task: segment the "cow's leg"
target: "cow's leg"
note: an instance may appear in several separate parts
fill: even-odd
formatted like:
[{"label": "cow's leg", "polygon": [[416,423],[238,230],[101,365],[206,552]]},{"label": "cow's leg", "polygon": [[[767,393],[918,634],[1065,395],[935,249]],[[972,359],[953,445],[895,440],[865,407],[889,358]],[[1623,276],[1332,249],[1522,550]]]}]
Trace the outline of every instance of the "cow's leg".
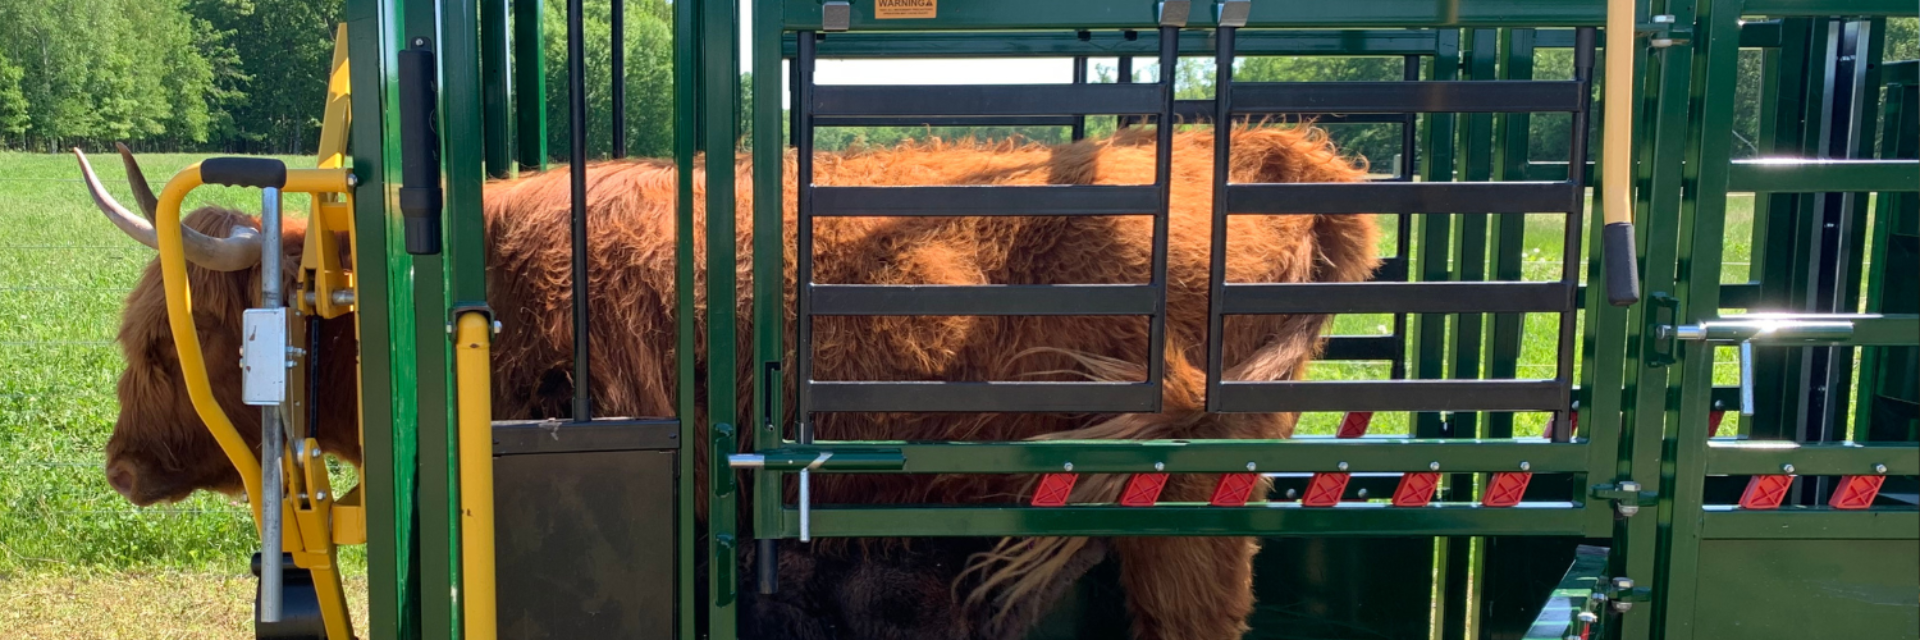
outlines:
[{"label": "cow's leg", "polygon": [[[1126,592],[1136,640],[1235,640],[1241,637],[1253,605],[1251,561],[1258,547],[1254,537],[1126,537],[1114,539],[1112,545],[1119,555],[1122,584]],[[1207,502],[1216,476],[1174,476],[1170,480],[1161,500],[1172,502]]]}]

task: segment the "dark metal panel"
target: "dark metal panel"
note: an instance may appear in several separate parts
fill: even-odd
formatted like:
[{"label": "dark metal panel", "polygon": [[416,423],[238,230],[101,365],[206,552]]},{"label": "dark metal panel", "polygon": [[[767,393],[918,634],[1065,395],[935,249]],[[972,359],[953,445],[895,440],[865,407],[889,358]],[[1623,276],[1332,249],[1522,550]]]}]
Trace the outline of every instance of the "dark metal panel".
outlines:
[{"label": "dark metal panel", "polygon": [[1562,182],[1380,182],[1364,183],[1238,184],[1228,187],[1228,212],[1234,214],[1360,214],[1385,213],[1563,213],[1571,209],[1582,194],[1576,186]]},{"label": "dark metal panel", "polygon": [[1920,627],[1920,546],[1911,539],[1836,543],[1822,540],[1714,540],[1700,545],[1700,580],[1693,609],[1669,609],[1677,616],[1685,616],[1691,637],[1700,640],[1766,640],[1914,638]]},{"label": "dark metal panel", "polygon": [[1220,385],[1220,396],[1215,410],[1221,412],[1392,411],[1556,411],[1565,409],[1568,401],[1566,389],[1552,380],[1387,380],[1383,381],[1248,382],[1223,381]]},{"label": "dark metal panel", "polygon": [[965,186],[869,187],[813,187],[813,216],[997,216],[1102,215],[1137,215],[1153,213],[1159,209],[1157,188],[1150,185],[1131,186],[1055,185],[1033,186],[971,185]]},{"label": "dark metal panel", "polygon": [[[1600,26],[1605,18],[1605,3],[1582,0],[1374,0],[1369,2],[1253,3],[1247,27],[1334,28],[1377,28]],[[937,19],[874,19],[871,0],[852,3],[850,28],[855,31],[907,31],[1152,28],[1156,22],[1155,3],[1115,3],[1108,0],[1057,0],[1037,3],[1030,0],[973,0],[941,6]],[[783,19],[788,30],[820,30],[822,8],[818,0],[785,0]],[[1212,10],[1193,11],[1187,28],[1205,28],[1215,25]],[[1891,0],[1855,0],[1884,3]]]},{"label": "dark metal panel", "polygon": [[1044,126],[1072,126],[1076,120],[1070,116],[978,116],[922,117],[900,116],[886,117],[833,116],[814,118],[814,124],[818,127],[991,127]]},{"label": "dark metal panel", "polygon": [[1161,391],[1153,384],[1133,382],[813,382],[803,386],[804,392],[811,397],[810,409],[817,412],[1020,412],[1111,413],[1152,411]]},{"label": "dark metal panel", "polygon": [[679,421],[672,418],[634,419],[605,418],[586,423],[563,422],[556,420],[495,421],[492,427],[494,456],[523,454],[642,450],[647,449],[674,449],[679,447]]},{"label": "dark metal panel", "polygon": [[1435,81],[1246,83],[1232,87],[1233,111],[1240,113],[1302,113],[1306,112],[1425,113],[1571,112],[1582,109],[1581,84],[1573,81]]},{"label": "dark metal panel", "polygon": [[1700,538],[1705,540],[1732,539],[1904,540],[1909,542],[1920,537],[1920,512],[1913,508],[1878,508],[1867,511],[1842,511],[1823,508],[1787,507],[1771,510],[1752,510],[1708,506],[1701,519]]},{"label": "dark metal panel", "polygon": [[497,540],[498,618],[500,636],[533,640],[584,638],[666,638],[674,630],[676,605],[675,554],[676,542],[674,508],[676,454],[669,451],[629,451],[505,456],[495,459]]},{"label": "dark metal panel", "polygon": [[782,451],[791,458],[809,459],[829,450],[837,456],[897,457],[905,462],[896,470],[850,470],[845,473],[895,473],[918,474],[967,473],[1034,473],[1061,470],[1069,461],[1078,473],[1126,473],[1155,471],[1158,462],[1166,473],[1208,473],[1245,472],[1247,463],[1256,464],[1256,471],[1335,472],[1346,462],[1350,473],[1426,472],[1435,461],[1446,471],[1463,473],[1514,470],[1524,460],[1536,474],[1585,471],[1589,445],[1581,443],[1552,443],[1538,439],[1479,440],[1466,438],[1416,439],[1393,437],[1340,438],[1300,437],[1285,440],[1065,441],[979,442],[821,441],[812,446],[789,446]]},{"label": "dark metal panel", "polygon": [[813,88],[812,104],[815,116],[959,116],[982,115],[1020,116],[1154,113],[1160,111],[1163,87],[1157,84],[1061,84],[1057,85],[818,85]]},{"label": "dark metal panel", "polygon": [[1912,192],[1920,189],[1920,163],[1912,160],[1839,160],[1810,159],[1796,162],[1770,161],[1734,161],[1728,175],[1728,191],[1776,193],[1799,192]]},{"label": "dark metal panel", "polygon": [[867,316],[890,315],[934,316],[1036,315],[1152,315],[1158,306],[1158,288],[1148,285],[815,285],[811,287],[813,299],[812,314],[818,316]]},{"label": "dark metal panel", "polygon": [[[1117,30],[1084,31],[1070,30],[1055,32],[934,32],[903,37],[900,33],[855,32],[837,33],[817,44],[818,56],[832,59],[863,58],[1034,57],[1078,55],[1089,56],[1151,56],[1159,51],[1159,36],[1153,31],[1127,33]],[[1247,30],[1239,34],[1244,55],[1434,55],[1436,38],[1433,30]],[[1178,45],[1180,55],[1203,55],[1213,51],[1212,34],[1202,31],[1181,32]],[[789,34],[782,38],[782,56],[790,59],[796,55],[795,35]]]},{"label": "dark metal panel", "polygon": [[1319,359],[1329,361],[1392,361],[1399,356],[1402,339],[1396,336],[1333,336],[1328,339]]},{"label": "dark metal panel", "polygon": [[1221,313],[1228,315],[1308,313],[1507,313],[1573,311],[1572,287],[1562,282],[1374,282],[1370,283],[1229,284],[1224,287]]}]

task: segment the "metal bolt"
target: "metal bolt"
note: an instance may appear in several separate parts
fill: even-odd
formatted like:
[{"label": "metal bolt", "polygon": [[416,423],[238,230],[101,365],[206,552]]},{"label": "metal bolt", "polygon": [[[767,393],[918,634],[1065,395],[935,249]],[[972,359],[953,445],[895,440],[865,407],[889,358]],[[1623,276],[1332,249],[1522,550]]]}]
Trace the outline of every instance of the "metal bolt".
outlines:
[{"label": "metal bolt", "polygon": [[1360,488],[1357,492],[1357,497],[1361,499],[1367,499],[1369,495],[1369,491],[1365,488]]},{"label": "metal bolt", "polygon": [[1667,38],[1652,38],[1650,41],[1650,46],[1657,49],[1662,48],[1669,48],[1674,44],[1674,40]]},{"label": "metal bolt", "polygon": [[1286,496],[1288,500],[1297,499],[1298,495],[1298,491],[1295,489],[1288,489],[1286,492]]},{"label": "metal bolt", "polygon": [[359,180],[356,174],[349,173],[346,180],[347,184],[350,188],[357,187],[359,183]]},{"label": "metal bolt", "polygon": [[1652,19],[1654,23],[1671,23],[1675,22],[1676,18],[1674,15],[1668,14],[1654,15]]},{"label": "metal bolt", "polygon": [[1790,464],[1783,464],[1781,468],[1784,473],[1789,474],[1794,473],[1795,469],[1794,465]]},{"label": "metal bolt", "polygon": [[1724,409],[1724,401],[1715,399],[1712,403],[1712,408],[1716,410],[1720,410]]},{"label": "metal bolt", "polygon": [[1527,461],[1521,461],[1519,464],[1519,469],[1524,472],[1525,471],[1530,471],[1530,463]]},{"label": "metal bolt", "polygon": [[1577,619],[1581,622],[1588,624],[1592,624],[1598,622],[1598,616],[1592,612],[1583,612],[1578,613]]},{"label": "metal bolt", "polygon": [[500,321],[496,320],[492,322],[492,332],[497,335],[503,331],[503,325]]},{"label": "metal bolt", "polygon": [[1877,463],[1873,465],[1873,469],[1876,474],[1884,474],[1888,473],[1888,469],[1886,465],[1881,463]]},{"label": "metal bolt", "polygon": [[1436,472],[1440,470],[1440,464],[1437,460],[1429,463],[1428,467],[1430,471],[1436,471]]},{"label": "metal bolt", "polygon": [[1349,463],[1342,461],[1337,464],[1337,469],[1340,471],[1347,471],[1349,468]]},{"label": "metal bolt", "polygon": [[1073,463],[1069,462],[1065,462],[1063,466],[1065,471],[1071,472],[1073,469]]},{"label": "metal bolt", "polygon": [[324,501],[328,499],[328,494],[323,491],[317,493],[316,500],[319,501]]},{"label": "metal bolt", "polygon": [[1155,471],[1163,471],[1165,467],[1164,462],[1155,462],[1154,467]]},{"label": "metal bolt", "polygon": [[323,455],[322,451],[317,448],[315,448],[309,451],[311,457],[315,459],[319,459]]},{"label": "metal bolt", "polygon": [[1257,467],[1256,463],[1252,462],[1247,462],[1246,468],[1248,472],[1254,472]]}]

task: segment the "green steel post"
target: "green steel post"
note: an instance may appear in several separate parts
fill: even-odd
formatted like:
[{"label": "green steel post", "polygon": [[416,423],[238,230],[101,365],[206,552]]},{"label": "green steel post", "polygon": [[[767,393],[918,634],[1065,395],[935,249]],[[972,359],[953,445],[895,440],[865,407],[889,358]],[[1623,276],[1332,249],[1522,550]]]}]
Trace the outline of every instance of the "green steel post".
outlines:
[{"label": "green steel post", "polygon": [[[676,171],[675,246],[676,337],[677,345],[676,408],[682,442],[690,442],[703,431],[698,418],[696,379],[699,363],[684,354],[696,354],[696,337],[700,328],[695,309],[695,178],[693,170],[700,132],[698,126],[699,85],[698,26],[699,0],[684,0],[673,4],[674,20],[674,152]],[[676,482],[676,612],[675,634],[678,640],[696,640],[702,633],[698,621],[706,614],[705,597],[696,591],[696,570],[701,549],[696,526],[696,503],[708,488],[695,485],[696,467],[699,463],[691,447],[683,447],[676,455],[678,478]]]},{"label": "green steel post", "polygon": [[[1738,23],[1743,0],[1705,0],[1694,31],[1695,75],[1691,84],[1697,119],[1686,135],[1688,147],[1682,171],[1690,207],[1684,207],[1678,235],[1679,262],[1687,271],[1677,273],[1676,297],[1681,322],[1690,324],[1719,315],[1719,278],[1723,253],[1728,173],[1731,162],[1732,132],[1724,123],[1731,120],[1738,77]],[[1651,585],[1660,596],[1651,607],[1666,640],[1692,640],[1698,580],[1700,521],[1698,517],[1703,501],[1708,417],[1714,355],[1712,345],[1689,340],[1683,344],[1665,395],[1679,399],[1665,408],[1672,463],[1662,479],[1661,521],[1669,527],[1668,538],[1659,562],[1665,573]]]},{"label": "green steel post", "polygon": [[[1879,123],[1877,122],[1881,63],[1885,47],[1885,18],[1873,18],[1862,24],[1850,25],[1860,31],[1858,37],[1867,45],[1865,55],[1851,63],[1861,67],[1862,82],[1855,90],[1849,118],[1856,126],[1849,156],[1853,158],[1870,158],[1874,156]],[[1841,265],[1836,286],[1840,305],[1834,311],[1845,313],[1858,309],[1866,266],[1863,259],[1869,249],[1866,243],[1871,222],[1869,196],[1864,193],[1844,193],[1845,235],[1842,239]],[[1847,400],[1851,395],[1855,373],[1854,364],[1860,350],[1852,347],[1835,347],[1831,355],[1831,371],[1822,374],[1827,397],[1826,419],[1831,440],[1845,440],[1851,408]],[[1905,178],[1912,184],[1914,173],[1907,170]],[[1823,478],[1821,487],[1829,485],[1833,481]]]},{"label": "green steel post", "polygon": [[544,39],[543,30],[544,0],[513,0],[513,93],[517,155],[519,167],[543,171],[548,167]]},{"label": "green steel post", "polygon": [[[1451,242],[1451,223],[1447,214],[1428,214],[1417,217],[1416,280],[1434,282],[1452,280],[1452,268],[1448,261]],[[1422,132],[1423,181],[1431,182],[1453,181],[1455,166],[1454,140],[1458,116],[1451,114],[1427,114]],[[1445,377],[1448,319],[1446,314],[1420,314],[1415,317],[1413,379],[1440,379]],[[1465,561],[1464,556],[1450,551],[1453,546],[1447,538],[1434,538],[1434,614],[1431,639],[1442,640],[1446,629],[1444,613],[1451,602],[1460,597],[1452,590],[1448,575],[1461,572],[1457,566]],[[1432,80],[1454,80],[1459,78],[1460,31],[1453,29],[1440,29],[1437,35],[1436,54],[1429,63],[1428,78]],[[1415,413],[1410,423],[1414,437],[1431,438],[1450,436],[1445,418],[1439,412]]]},{"label": "green steel post", "polygon": [[[1492,160],[1494,181],[1525,180],[1530,146],[1530,114],[1498,114]],[[1522,351],[1525,316],[1521,314],[1501,314],[1494,316],[1486,351],[1487,379],[1517,379]],[[1525,278],[1524,265],[1525,236],[1527,216],[1522,214],[1501,214],[1494,229],[1493,280],[1517,281]],[[1507,80],[1529,80],[1533,78],[1533,66],[1535,31],[1530,29],[1502,30],[1499,46],[1501,63],[1500,78]],[[1510,413],[1494,413],[1487,416],[1485,438],[1504,438],[1513,436],[1514,415]]]},{"label": "green steel post", "polygon": [[405,255],[398,243],[387,243],[388,234],[399,227],[397,211],[389,213],[399,176],[397,138],[387,135],[396,128],[397,113],[383,110],[383,96],[394,95],[396,78],[388,64],[397,45],[391,34],[398,24],[393,1],[349,0],[343,9],[347,24],[353,95],[351,140],[352,168],[358,180],[355,204],[355,258],[358,335],[364,347],[360,354],[361,425],[364,433],[362,490],[367,514],[368,616],[361,627],[370,640],[394,640],[416,636],[418,621],[418,579],[413,567],[413,456],[412,423],[411,399],[393,390],[412,385],[410,321],[401,319],[407,307],[400,303],[406,271],[390,268]]},{"label": "green steel post", "polygon": [[707,0],[701,7],[701,110],[704,120],[702,137],[709,162],[706,173],[707,298],[708,304],[708,404],[710,499],[708,513],[709,534],[709,640],[731,640],[735,637],[738,552],[740,541],[736,527],[736,474],[728,470],[725,455],[732,452],[738,426],[736,333],[735,172],[730,161],[738,143],[739,86],[738,7],[734,2]]},{"label": "green steel post", "polygon": [[[1869,313],[1920,313],[1920,295],[1912,286],[1900,286],[1903,279],[1892,275],[1920,272],[1920,254],[1913,249],[1920,246],[1920,198],[1911,193],[1881,193],[1878,199],[1865,311]],[[1897,407],[1904,403],[1920,403],[1920,378],[1916,378],[1920,356],[1920,348],[1908,347],[1873,347],[1862,350],[1859,398],[1855,423],[1855,440],[1864,441],[1920,438],[1902,418]],[[1896,81],[1887,83],[1883,113],[1885,131],[1881,158],[1920,158],[1920,85]]]},{"label": "green steel post", "polygon": [[[440,108],[445,190],[444,305],[435,316],[427,320],[441,331],[436,343],[440,346],[442,362],[439,379],[444,386],[445,429],[445,505],[437,511],[445,516],[447,572],[450,585],[462,585],[462,566],[459,440],[457,415],[458,399],[454,391],[451,334],[443,329],[453,322],[453,309],[486,305],[486,249],[483,192],[487,169],[508,166],[506,149],[500,148],[499,164],[482,164],[493,160],[495,133],[504,144],[506,127],[504,90],[498,95],[483,90],[482,70],[489,50],[505,56],[504,0],[489,0],[487,7],[499,7],[499,42],[480,40],[482,20],[475,2],[442,0],[440,9],[441,91]],[[464,637],[462,589],[450,589],[450,637]],[[504,63],[497,70],[499,82],[504,83]],[[500,120],[490,119],[497,106]]]},{"label": "green steel post", "polygon": [[[1653,300],[1674,291],[1678,250],[1670,233],[1654,233],[1679,226],[1682,210],[1679,174],[1684,158],[1686,134],[1689,128],[1689,88],[1694,59],[1688,47],[1670,47],[1651,54],[1640,39],[1628,40],[1616,36],[1608,39],[1612,46],[1632,46],[1639,73],[1634,74],[1640,96],[1635,136],[1639,165],[1634,179],[1640,188],[1634,203],[1638,246],[1643,255],[1640,270],[1646,298],[1628,311],[1627,344],[1639,351],[1627,366],[1627,393],[1622,405],[1627,409],[1621,421],[1623,458],[1629,464],[1623,476],[1647,488],[1660,487],[1668,369],[1653,366],[1645,353],[1649,316],[1659,313]],[[1661,530],[1670,513],[1665,505],[1657,514],[1646,509],[1615,527],[1616,550],[1610,576],[1624,576],[1646,584],[1656,574]],[[1651,617],[1645,611],[1620,615],[1614,620],[1622,638],[1642,639],[1655,637]],[[1640,4],[1640,15],[1675,14],[1677,24],[1692,24],[1695,6],[1686,0],[1674,0],[1657,5]],[[1595,211],[1596,224],[1602,212]]]},{"label": "green steel post", "polygon": [[[784,308],[782,186],[785,114],[782,107],[783,80],[781,54],[782,32],[778,17],[781,6],[778,0],[758,0],[751,6],[755,16],[753,42],[752,132],[754,215],[754,243],[752,255],[754,273],[755,411],[751,424],[755,451],[764,451],[781,445],[784,431],[782,362],[783,351]],[[782,497],[780,473],[764,470],[754,474],[754,520],[750,525],[757,539],[777,538]],[[761,552],[770,551],[775,543],[762,543]],[[763,563],[771,561],[756,555]]]},{"label": "green steel post", "polygon": [[[1807,124],[1819,121],[1819,89],[1826,79],[1826,66],[1820,62],[1826,41],[1825,19],[1791,17],[1783,22],[1784,42],[1776,65],[1766,73],[1775,97],[1771,100],[1774,128],[1762,131],[1761,154],[1768,156],[1811,157],[1818,142],[1820,127]],[[1762,310],[1787,311],[1801,308],[1805,295],[1807,227],[1811,223],[1813,195],[1794,193],[1755,197],[1754,244]],[[1804,356],[1802,349],[1778,349],[1757,351],[1754,368],[1756,396],[1755,416],[1744,421],[1743,436],[1774,439],[1791,437],[1800,421],[1796,417],[1805,398],[1796,384]]]},{"label": "green steel post", "polygon": [[487,175],[496,178],[506,178],[514,175],[512,124],[510,113],[511,87],[507,16],[509,0],[482,0],[481,5],[481,47],[486,159],[485,164]]}]

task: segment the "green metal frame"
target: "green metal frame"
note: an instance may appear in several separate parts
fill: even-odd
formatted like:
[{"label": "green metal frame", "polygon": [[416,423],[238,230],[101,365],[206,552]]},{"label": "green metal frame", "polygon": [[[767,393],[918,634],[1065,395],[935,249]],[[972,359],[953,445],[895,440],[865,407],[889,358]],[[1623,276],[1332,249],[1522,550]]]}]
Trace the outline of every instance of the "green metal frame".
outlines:
[{"label": "green metal frame", "polygon": [[[1350,440],[994,443],[792,442],[778,419],[785,351],[781,327],[780,158],[785,149],[780,73],[756,74],[751,104],[741,103],[737,5],[709,0],[675,1],[675,158],[679,165],[676,282],[683,319],[693,309],[693,199],[698,179],[708,217],[707,300],[735,299],[735,262],[750,259],[756,278],[753,354],[736,352],[734,306],[715,305],[703,326],[680,323],[679,351],[692,354],[697,330],[708,332],[707,397],[696,397],[692,358],[679,362],[681,433],[707,436],[709,460],[680,455],[679,639],[735,637],[738,563],[748,540],[797,537],[798,510],[777,500],[783,479],[775,464],[752,477],[752,522],[733,521],[744,485],[723,471],[694,487],[694,465],[720,470],[741,439],[770,458],[806,460],[825,450],[841,461],[817,473],[1047,473],[1071,460],[1077,473],[1222,473],[1254,462],[1264,471],[1410,472],[1440,461],[1448,479],[1432,508],[1162,505],[1154,508],[898,505],[812,508],[812,536],[1214,535],[1407,538],[1433,545],[1434,638],[1504,638],[1550,631],[1492,629],[1522,557],[1610,539],[1606,562],[1568,573],[1556,597],[1572,608],[1582,589],[1648,603],[1602,617],[1603,638],[1716,638],[1693,625],[1716,602],[1698,591],[1721,543],[1851,541],[1896,543],[1920,539],[1920,511],[1891,505],[1854,513],[1804,505],[1759,512],[1723,506],[1716,483],[1793,465],[1802,476],[1845,475],[1884,464],[1890,476],[1920,476],[1920,434],[1896,412],[1915,403],[1916,297],[1895,275],[1915,269],[1918,86],[1912,64],[1881,66],[1888,102],[1860,109],[1884,117],[1892,143],[1879,158],[1797,164],[1733,160],[1728,132],[1739,49],[1764,49],[1763,149],[1784,155],[1813,156],[1825,26],[1832,16],[1911,15],[1908,0],[1641,0],[1640,16],[1672,15],[1676,46],[1637,50],[1636,164],[1634,179],[1645,303],[1624,309],[1584,295],[1577,400],[1579,438],[1567,444],[1515,437],[1512,414],[1415,414],[1406,434]],[[461,637],[457,465],[446,326],[450,309],[485,303],[480,195],[484,179],[547,166],[540,0],[347,0],[355,100],[352,148],[356,176],[361,338],[363,372],[372,639]],[[1833,343],[1863,354],[1852,441],[1786,444],[1784,427],[1743,420],[1739,440],[1708,440],[1703,424],[1735,395],[1712,385],[1713,347],[1691,341],[1663,347],[1662,328],[1719,318],[1730,300],[1762,306],[1795,295],[1809,277],[1790,238],[1818,191],[1879,192],[1870,228],[1865,197],[1856,199],[1855,259],[1843,277],[1867,304],[1850,338]],[[1369,4],[1255,2],[1242,51],[1425,56],[1425,79],[1530,79],[1536,50],[1569,46],[1566,28],[1600,25],[1605,5],[1597,0],[1389,0]],[[852,31],[822,43],[821,57],[1144,55],[1151,43],[1124,39],[1117,29],[1153,30],[1153,2],[976,0],[946,5],[933,20],[870,20],[873,0],[852,2]],[[396,52],[415,38],[429,38],[439,53],[447,232],[443,256],[409,256],[400,245],[399,182]],[[1527,115],[1422,115],[1419,176],[1426,181],[1563,179],[1567,166],[1529,160]],[[1514,378],[1521,358],[1522,318],[1505,314],[1418,314],[1409,333],[1409,378]],[[1523,217],[1465,213],[1419,217],[1410,268],[1417,281],[1511,280],[1520,276]],[[741,149],[739,110],[752,115],[756,241],[751,257],[733,254],[734,171],[688,172],[697,155]],[[776,69],[792,52],[793,33],[820,28],[817,0],[754,0],[753,68]],[[1719,278],[1727,192],[1757,191],[1754,279],[1723,286]],[[1486,473],[1517,470],[1524,461],[1537,479],[1566,478],[1565,488],[1538,488],[1525,509],[1477,507]],[[1798,392],[1780,372],[1798,356],[1762,349],[1761,398]],[[1196,5],[1182,53],[1210,54],[1211,9]],[[757,362],[752,415],[735,416],[738,361]],[[1608,586],[1606,577],[1630,578],[1653,596]],[[704,495],[711,519],[697,528],[691,506]],[[1587,282],[1602,282],[1607,265],[1588,262]],[[1620,504],[1646,505],[1637,517],[1617,517]]]}]

